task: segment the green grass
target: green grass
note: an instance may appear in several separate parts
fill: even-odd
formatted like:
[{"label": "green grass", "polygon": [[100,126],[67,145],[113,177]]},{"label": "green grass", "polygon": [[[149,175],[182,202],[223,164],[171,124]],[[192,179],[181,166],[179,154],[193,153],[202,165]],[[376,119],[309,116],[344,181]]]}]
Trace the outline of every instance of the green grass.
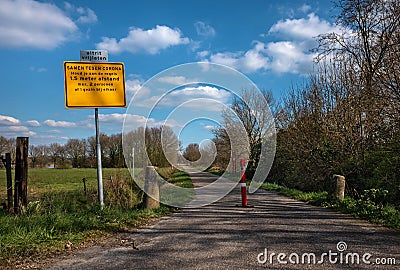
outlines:
[{"label": "green grass", "polygon": [[175,186],[182,187],[183,189],[172,188],[166,185],[160,187],[160,191],[161,201],[168,204],[173,206],[182,207],[191,201],[194,197],[195,193],[193,184],[189,176],[186,172],[180,171],[176,169],[170,168],[162,168],[157,171],[164,179],[168,179],[169,183]]},{"label": "green grass", "polygon": [[193,184],[189,176],[186,172],[180,171],[178,171],[174,173],[170,176],[168,182],[177,186],[185,188],[194,188]]},{"label": "green grass", "polygon": [[[82,178],[86,178],[88,188],[97,188],[97,170],[94,168],[87,168],[83,169],[28,169],[28,197],[32,199],[37,197],[45,193],[52,192],[83,191],[83,185]],[[6,197],[6,186],[5,171],[4,169],[0,169],[0,200]],[[104,168],[103,171],[103,179],[107,179],[116,172],[116,169]],[[125,178],[129,178],[129,171],[126,169],[120,169],[120,170]]]},{"label": "green grass", "polygon": [[313,205],[332,208],[341,211],[339,212],[350,214],[358,218],[365,219],[371,222],[400,230],[400,211],[393,206],[388,204],[378,203],[371,200],[368,196],[371,192],[371,190],[364,191],[364,195],[361,195],[359,199],[356,199],[346,196],[344,200],[340,201],[329,197],[327,192],[305,192],[295,189],[289,188],[273,183],[264,183],[261,188],[271,191],[299,200],[307,202]]},{"label": "green grass", "polygon": [[[107,235],[113,232],[123,231],[146,223],[151,219],[170,213],[171,209],[165,206],[152,210],[141,210],[141,192],[131,178],[127,169],[103,169],[105,206],[103,210],[99,208],[97,198],[97,174],[96,169],[30,169],[28,180],[28,206],[25,212],[17,215],[11,215],[4,210],[0,208],[0,268],[14,263],[22,258],[32,256],[44,256],[49,253],[64,249],[65,243],[70,243],[74,246],[78,246],[81,242]],[[0,202],[6,202],[6,188],[5,171],[0,169]],[[177,174],[167,175],[178,185],[190,186],[188,177],[183,178],[178,171]],[[84,194],[82,178],[87,178],[87,195]]]}]

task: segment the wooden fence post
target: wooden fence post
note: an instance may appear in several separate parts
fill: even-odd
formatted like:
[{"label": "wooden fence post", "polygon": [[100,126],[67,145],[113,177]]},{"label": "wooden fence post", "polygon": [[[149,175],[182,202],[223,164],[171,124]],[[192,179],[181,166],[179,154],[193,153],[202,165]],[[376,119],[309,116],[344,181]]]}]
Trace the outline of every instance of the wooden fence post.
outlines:
[{"label": "wooden fence post", "polygon": [[152,166],[147,166],[145,170],[145,177],[144,192],[144,196],[143,200],[144,204],[144,209],[150,209],[159,208],[160,206],[159,198],[160,196],[159,191],[159,187],[157,179],[158,174],[156,170],[156,167]]},{"label": "wooden fence post", "polygon": [[86,179],[87,178],[82,178],[82,180],[84,187],[84,195],[87,196],[86,180]]},{"label": "wooden fence post", "polygon": [[12,175],[11,158],[11,154],[9,153],[5,153],[5,157],[2,156],[2,160],[4,164],[6,171],[6,175],[7,199],[7,209],[9,213],[12,213],[13,209],[13,201],[12,194],[13,196],[12,181]]},{"label": "wooden fence post", "polygon": [[333,175],[332,186],[332,194],[333,196],[341,201],[344,200],[345,186],[345,177],[341,175],[335,175],[337,174]]},{"label": "wooden fence post", "polygon": [[15,180],[14,203],[14,213],[18,213],[21,211],[26,209],[27,203],[27,192],[28,170],[28,155],[29,137],[17,137],[16,146],[16,153],[15,176]]}]

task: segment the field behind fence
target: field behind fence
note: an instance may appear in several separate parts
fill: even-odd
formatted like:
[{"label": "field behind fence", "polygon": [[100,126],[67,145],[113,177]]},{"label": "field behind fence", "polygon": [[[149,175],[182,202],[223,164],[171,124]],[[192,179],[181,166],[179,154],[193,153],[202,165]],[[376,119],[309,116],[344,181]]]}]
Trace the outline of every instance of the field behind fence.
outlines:
[{"label": "field behind fence", "polygon": [[[21,264],[30,260],[30,257],[44,257],[48,254],[84,245],[90,240],[115,232],[125,231],[146,223],[151,219],[169,213],[170,209],[164,206],[151,210],[143,210],[141,206],[143,193],[136,185],[126,168],[107,168],[103,169],[105,209],[101,210],[98,203],[97,192],[97,173],[95,168],[91,169],[29,169],[28,184],[28,205],[25,211],[17,215],[9,214],[6,209],[0,208],[0,267]],[[0,170],[0,203],[7,203],[6,178],[6,170]],[[174,177],[172,172],[168,177]]]}]

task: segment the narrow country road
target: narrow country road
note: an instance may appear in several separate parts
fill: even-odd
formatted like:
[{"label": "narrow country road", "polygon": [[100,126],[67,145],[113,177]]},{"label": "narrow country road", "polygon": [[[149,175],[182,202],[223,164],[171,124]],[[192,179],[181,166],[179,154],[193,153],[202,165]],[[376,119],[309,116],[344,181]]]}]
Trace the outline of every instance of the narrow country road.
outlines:
[{"label": "narrow country road", "polygon": [[[240,189],[236,188],[221,200],[208,206],[192,209],[185,209],[161,220],[152,226],[141,229],[129,235],[129,241],[113,246],[95,246],[81,250],[48,266],[48,269],[218,269],[397,269],[400,264],[400,233],[396,231],[355,219],[328,209],[313,206],[262,190],[248,196],[252,208],[240,208]],[[196,187],[214,181],[216,176],[205,173],[193,173],[191,175]]]}]

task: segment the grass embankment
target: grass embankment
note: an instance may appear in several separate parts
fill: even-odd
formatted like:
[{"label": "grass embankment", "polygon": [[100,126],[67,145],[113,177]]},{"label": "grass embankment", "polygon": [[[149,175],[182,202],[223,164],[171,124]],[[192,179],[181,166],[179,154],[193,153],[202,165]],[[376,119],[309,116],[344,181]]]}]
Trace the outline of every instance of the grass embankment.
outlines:
[{"label": "grass embankment", "polygon": [[[68,248],[78,246],[83,242],[106,235],[113,232],[120,232],[145,224],[152,219],[170,213],[171,209],[165,206],[155,210],[141,210],[141,199],[142,193],[131,178],[127,169],[103,169],[105,206],[103,210],[99,208],[97,200],[97,178],[95,169],[30,169],[28,183],[28,206],[25,212],[17,215],[10,215],[4,210],[0,208],[0,267],[9,265],[28,257],[47,254]],[[179,172],[171,172],[166,176],[178,185],[183,183],[187,185],[190,181],[189,177]],[[0,202],[6,201],[6,183],[4,170],[0,170]],[[82,178],[86,179],[87,190],[85,195]],[[180,180],[175,180],[176,175]]]},{"label": "grass embankment", "polygon": [[329,197],[327,192],[304,192],[294,189],[281,186],[277,184],[269,183],[264,183],[261,188],[288,196],[295,199],[307,202],[313,205],[332,208],[344,213],[351,214],[358,218],[365,219],[373,223],[380,224],[392,228],[400,230],[400,211],[393,206],[384,203],[385,192],[381,190],[375,189],[367,190],[361,195],[359,199],[356,199],[346,196],[344,200],[340,201]]},{"label": "grass embankment", "polygon": [[172,187],[167,185],[161,185],[160,187],[161,201],[169,205],[178,207],[182,207],[194,199],[195,193],[193,184],[190,178],[186,172],[180,171],[176,171],[176,169],[168,168],[161,168],[157,171],[164,179],[168,179],[168,182],[181,188]]}]

